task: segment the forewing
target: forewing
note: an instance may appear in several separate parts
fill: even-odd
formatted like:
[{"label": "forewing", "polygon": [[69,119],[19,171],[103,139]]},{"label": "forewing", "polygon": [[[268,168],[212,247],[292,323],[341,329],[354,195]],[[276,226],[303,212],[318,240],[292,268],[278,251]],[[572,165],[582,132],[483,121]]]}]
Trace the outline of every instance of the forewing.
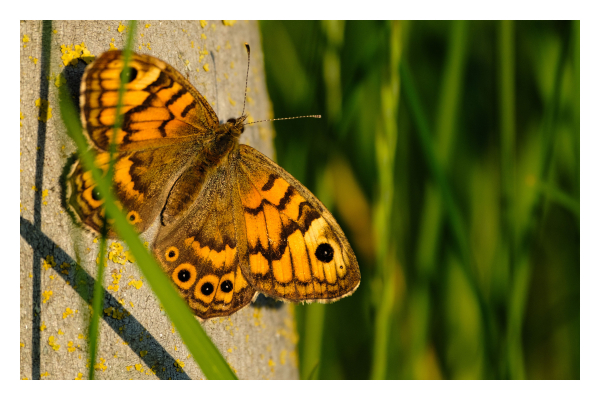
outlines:
[{"label": "forewing", "polygon": [[[206,100],[181,74],[168,64],[151,56],[132,53],[130,64],[131,70],[129,81],[125,86],[122,111],[123,115],[123,124],[117,135],[119,150],[123,151],[168,145],[177,140],[199,136],[218,126],[218,118]],[[112,136],[115,122],[118,93],[124,64],[122,51],[107,51],[86,68],[80,88],[80,103],[82,120],[89,139],[98,149],[107,150]]]},{"label": "forewing", "polygon": [[[161,211],[165,203],[169,190],[177,178],[189,165],[190,161],[197,151],[188,143],[181,143],[167,147],[150,148],[137,151],[120,152],[115,155],[115,166],[113,178],[113,186],[118,203],[126,214],[128,220],[140,233],[145,231],[154,221]],[[80,222],[97,232],[100,232],[104,215],[103,200],[100,196],[90,172],[85,170],[79,160],[73,166],[66,180],[66,202]],[[105,174],[108,168],[109,152],[98,152],[96,159],[96,164]],[[109,228],[109,236],[115,236],[114,231]]]}]

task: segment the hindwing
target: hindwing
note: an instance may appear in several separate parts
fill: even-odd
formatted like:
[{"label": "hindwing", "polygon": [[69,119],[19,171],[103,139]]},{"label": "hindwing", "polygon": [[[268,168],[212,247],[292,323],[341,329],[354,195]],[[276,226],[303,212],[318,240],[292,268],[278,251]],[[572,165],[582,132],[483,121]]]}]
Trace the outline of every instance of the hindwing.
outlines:
[{"label": "hindwing", "polygon": [[225,160],[220,166],[208,174],[204,186],[187,212],[169,224],[160,228],[154,246],[154,253],[166,272],[175,283],[184,298],[199,317],[203,319],[228,315],[248,305],[257,293],[242,273],[242,261],[245,251],[244,246],[239,245],[236,233],[234,197],[232,173],[232,165]]},{"label": "hindwing", "polygon": [[238,241],[247,241],[247,252],[242,264],[242,269],[250,284],[259,291],[276,298],[291,301],[332,301],[349,295],[359,286],[360,274],[356,258],[344,234],[332,215],[313,194],[284,170],[258,151],[248,146],[240,145],[237,163],[237,188],[241,206],[240,214],[244,216],[238,228]]}]

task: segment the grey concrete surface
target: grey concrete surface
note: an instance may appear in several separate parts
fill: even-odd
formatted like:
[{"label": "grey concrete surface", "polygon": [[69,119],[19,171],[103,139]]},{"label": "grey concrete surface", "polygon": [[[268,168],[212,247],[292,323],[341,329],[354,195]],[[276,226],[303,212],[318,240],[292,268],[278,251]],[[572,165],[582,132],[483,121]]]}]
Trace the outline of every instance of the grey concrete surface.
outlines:
[{"label": "grey concrete surface", "polygon": [[[20,379],[87,379],[87,333],[99,242],[94,235],[75,226],[61,206],[60,175],[67,159],[76,149],[60,121],[57,97],[58,85],[67,85],[73,94],[77,93],[87,54],[97,56],[111,47],[123,48],[126,36],[125,21],[21,21],[20,28],[20,118]],[[257,22],[189,21],[139,21],[134,50],[161,58],[177,68],[209,101],[222,121],[241,115],[247,62],[244,41],[251,45],[252,53],[246,110],[253,120],[272,118],[265,80],[259,30]],[[104,281],[107,290],[101,324],[96,379],[204,379],[203,374],[191,357],[135,264],[127,260],[126,249],[119,240],[108,240],[109,259]],[[259,298],[257,303],[229,317],[210,320],[202,325],[240,379],[296,379],[298,375],[296,348],[297,339],[292,306]],[[240,140],[273,158],[273,130],[270,122],[248,127]],[[51,116],[45,121],[39,120],[39,103],[49,102]],[[142,236],[151,244],[155,231],[151,229]],[[64,65],[74,57],[79,58],[74,65]]]}]

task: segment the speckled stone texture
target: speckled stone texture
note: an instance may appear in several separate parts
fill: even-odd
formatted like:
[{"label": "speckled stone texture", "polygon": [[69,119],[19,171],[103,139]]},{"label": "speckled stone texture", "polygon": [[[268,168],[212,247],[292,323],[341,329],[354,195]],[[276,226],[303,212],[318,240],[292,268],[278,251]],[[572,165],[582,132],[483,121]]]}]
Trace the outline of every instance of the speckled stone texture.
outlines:
[{"label": "speckled stone texture", "polygon": [[[82,54],[82,43],[95,57],[112,47],[122,48],[126,37],[125,22],[115,21],[22,21],[20,27],[20,103],[21,117],[20,140],[20,379],[87,379],[87,331],[99,243],[93,235],[75,226],[61,206],[61,191],[59,179],[67,159],[76,150],[60,120],[57,97],[58,85],[66,85],[75,96],[86,63],[79,59],[75,65],[65,66],[63,61]],[[272,117],[266,88],[259,31],[257,22],[189,21],[139,21],[135,40],[135,51],[155,56],[173,65],[208,99],[223,122],[242,113],[247,56],[243,44],[249,42],[252,52],[246,111],[255,120]],[[121,242],[108,240],[109,259],[104,281],[107,290],[102,318],[96,379],[203,379],[203,374],[191,357],[135,264],[129,261]],[[227,318],[215,319],[202,324],[240,379],[296,379],[298,375],[296,349],[297,338],[291,305],[275,302],[262,297],[254,304]],[[270,122],[248,127],[240,140],[273,158],[273,131]],[[46,122],[38,120],[37,99],[49,100],[51,115]],[[151,229],[142,236],[151,244],[157,229]]]}]

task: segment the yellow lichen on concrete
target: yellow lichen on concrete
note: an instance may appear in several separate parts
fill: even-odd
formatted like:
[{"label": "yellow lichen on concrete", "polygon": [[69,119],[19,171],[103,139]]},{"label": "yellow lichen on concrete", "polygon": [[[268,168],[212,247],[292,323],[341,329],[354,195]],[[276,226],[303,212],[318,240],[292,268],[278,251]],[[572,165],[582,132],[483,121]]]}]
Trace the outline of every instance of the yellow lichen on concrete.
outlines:
[{"label": "yellow lichen on concrete", "polygon": [[136,288],[136,289],[140,289],[142,287],[143,283],[141,280],[137,280],[133,279],[129,281],[128,286],[132,286]]},{"label": "yellow lichen on concrete", "polygon": [[280,354],[280,359],[281,365],[285,365],[286,361],[287,352],[286,350],[282,350]]},{"label": "yellow lichen on concrete", "polygon": [[68,306],[63,314],[63,319],[66,319],[68,316],[73,315],[74,312],[69,307]]},{"label": "yellow lichen on concrete", "polygon": [[185,365],[183,362],[178,359],[174,362],[174,366],[175,366],[177,371],[180,372],[184,371],[182,370]]},{"label": "yellow lichen on concrete", "polygon": [[43,300],[42,298],[42,303],[46,303],[53,294],[53,291],[49,290],[51,291],[44,291],[42,294]]},{"label": "yellow lichen on concrete", "polygon": [[56,261],[55,263],[53,255],[47,255],[46,259],[44,260],[43,261],[43,266],[45,270],[47,270],[51,267],[54,268],[52,267],[56,266]]},{"label": "yellow lichen on concrete", "polygon": [[66,84],[66,79],[63,74],[59,74],[55,76],[54,83],[56,87],[60,87]]},{"label": "yellow lichen on concrete", "polygon": [[74,352],[76,350],[76,346],[75,348],[74,344],[72,340],[70,341],[68,341],[67,345],[67,349],[69,353]]},{"label": "yellow lichen on concrete", "polygon": [[56,343],[56,341],[54,336],[50,336],[48,339],[48,344],[54,349],[52,350],[58,351],[60,347],[60,345]]},{"label": "yellow lichen on concrete", "polygon": [[71,266],[72,265],[66,262],[63,262],[60,266],[62,275],[63,274],[66,275],[70,272],[68,270]]},{"label": "yellow lichen on concrete", "polygon": [[87,47],[83,41],[80,45],[64,45],[66,44],[61,45],[61,52],[62,54],[61,59],[65,67],[70,64],[74,66],[77,65],[79,58],[87,64],[89,64],[94,60],[96,56],[91,54],[91,53]]},{"label": "yellow lichen on concrete", "polygon": [[275,362],[270,358],[269,357],[268,364],[270,368],[272,373],[274,373]]},{"label": "yellow lichen on concrete", "polygon": [[113,308],[115,307],[108,307],[103,310],[104,313],[114,319],[121,320],[126,317],[130,315],[129,314],[125,309],[125,311],[118,309]]},{"label": "yellow lichen on concrete", "polygon": [[[113,273],[111,275],[113,278],[112,284],[108,286],[107,290],[112,290],[115,292],[117,292],[119,288],[119,282],[122,276],[121,274]],[[123,302],[120,304],[124,304],[124,299]]]},{"label": "yellow lichen on concrete", "polygon": [[39,111],[38,120],[39,120],[43,122],[47,122],[52,116],[52,109],[49,105],[49,101],[40,98],[35,101],[36,108],[37,106],[40,110]]},{"label": "yellow lichen on concrete", "polygon": [[122,264],[120,265],[125,265],[128,259],[127,255],[123,252],[123,246],[118,242],[114,242],[110,245],[108,255],[108,259],[115,263]]},{"label": "yellow lichen on concrete", "polygon": [[104,364],[106,360],[104,358],[100,358],[100,360],[98,363],[94,364],[94,369],[97,370],[105,371],[107,368],[108,367]]}]

